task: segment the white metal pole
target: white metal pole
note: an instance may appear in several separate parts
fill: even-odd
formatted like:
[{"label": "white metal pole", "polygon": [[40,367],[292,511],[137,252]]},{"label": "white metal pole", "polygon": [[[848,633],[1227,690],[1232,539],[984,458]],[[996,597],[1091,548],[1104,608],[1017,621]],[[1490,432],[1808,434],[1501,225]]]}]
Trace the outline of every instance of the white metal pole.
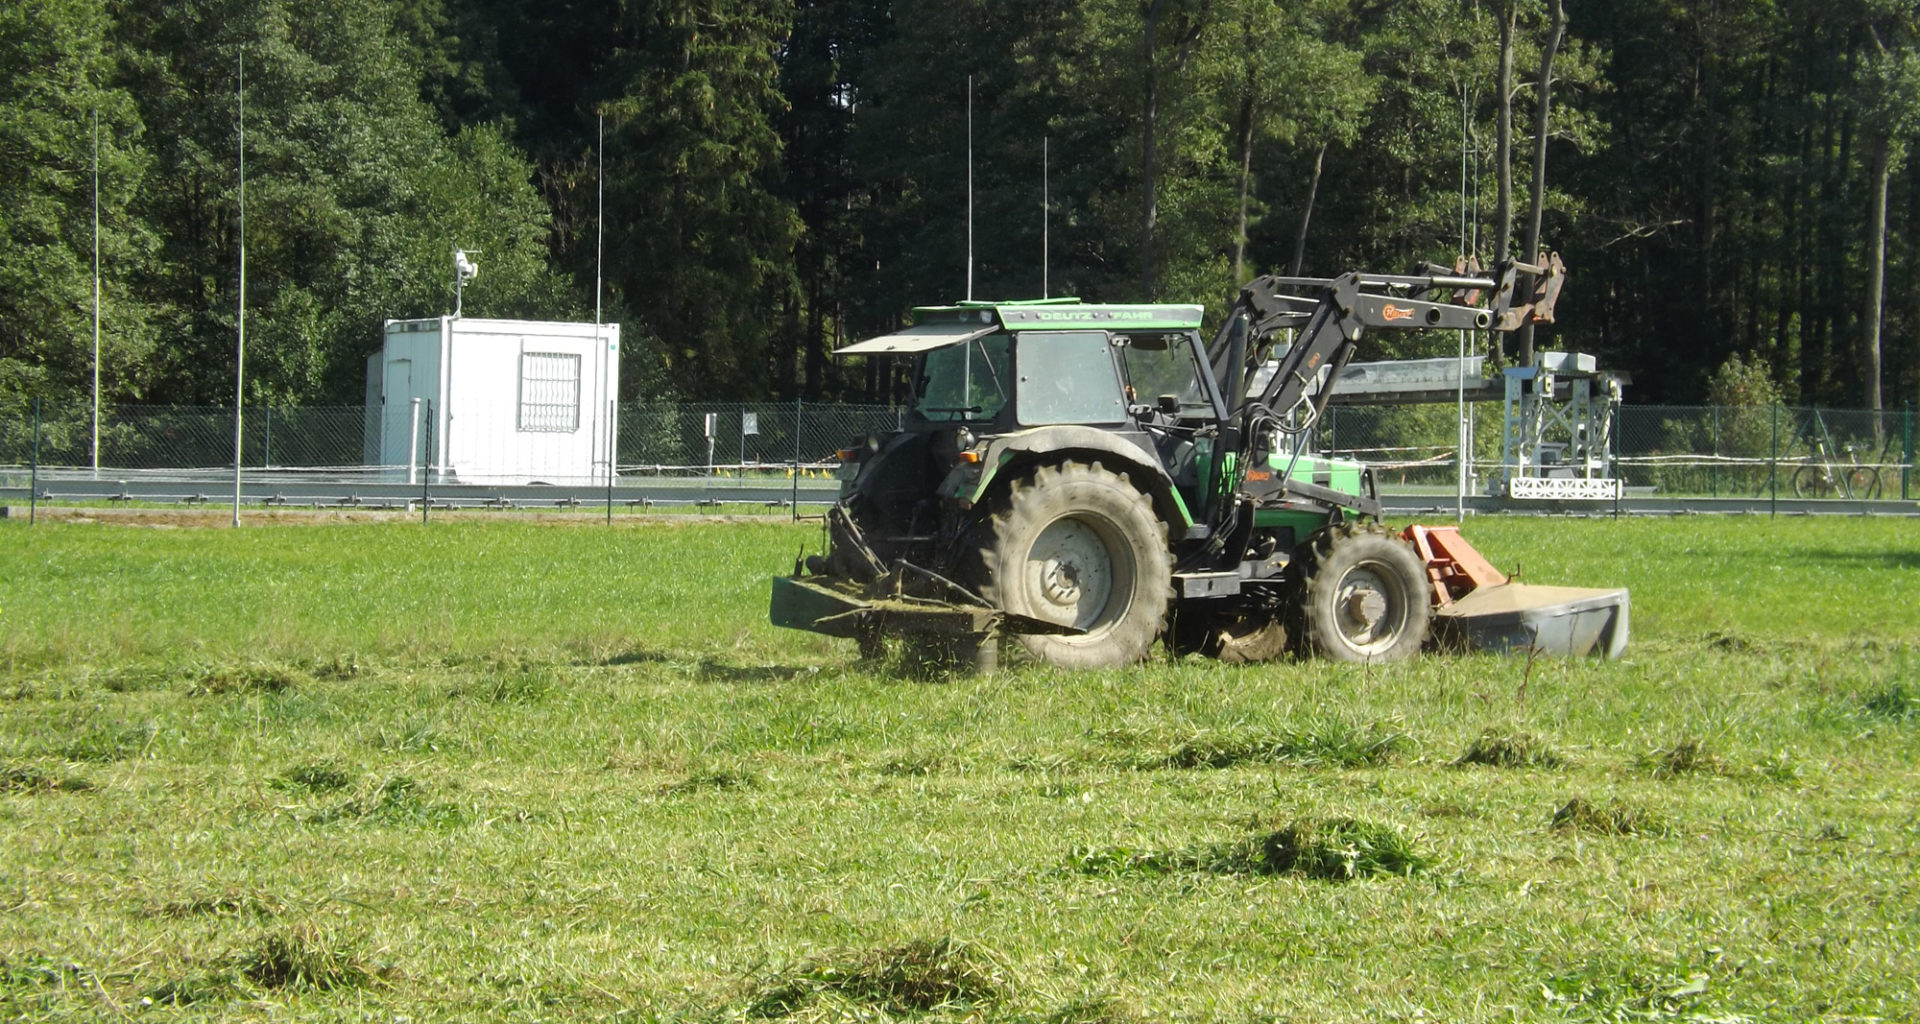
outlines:
[{"label": "white metal pole", "polygon": [[236,394],[234,417],[234,494],[232,524],[236,527],[240,525],[243,444],[242,417],[244,396],[245,296],[246,276],[245,243],[244,98],[244,49],[239,56],[238,111],[239,187],[238,204],[239,263],[237,315]]},{"label": "white metal pole", "polygon": [[[601,332],[602,310],[604,234],[604,111],[598,114],[597,168],[596,175],[597,197],[596,226],[595,336],[595,343],[598,348],[596,363],[603,366],[600,378],[600,386],[605,387],[611,367],[607,365],[615,357],[609,354],[606,341]],[[610,523],[612,489],[614,477],[614,428],[617,417],[617,396],[609,392],[605,404],[608,416],[605,428],[607,433],[607,454],[608,514]]]},{"label": "white metal pole", "polygon": [[1049,278],[1050,264],[1050,137],[1043,137],[1043,285],[1042,298],[1050,297],[1050,282]]},{"label": "white metal pole", "polygon": [[99,462],[100,351],[101,299],[100,227],[99,222],[99,134],[98,107],[93,110],[93,269],[92,420],[91,464],[94,477],[98,478]]},{"label": "white metal pole", "polygon": [[969,74],[967,100],[967,237],[966,298],[970,301],[973,297],[974,241],[973,217],[974,213],[973,174],[973,76]]},{"label": "white metal pole", "polygon": [[[1456,425],[1457,435],[1456,522],[1464,522],[1464,498],[1468,487],[1471,440],[1464,399],[1464,377],[1468,332],[1464,328],[1458,332],[1457,391]],[[1460,222],[1462,254],[1468,252],[1469,240],[1467,209],[1469,110],[1467,91],[1463,84],[1462,100]]]},{"label": "white metal pole", "polygon": [[421,398],[413,397],[410,404],[410,431],[407,484],[417,483],[416,472],[420,460],[419,439],[421,420]]}]

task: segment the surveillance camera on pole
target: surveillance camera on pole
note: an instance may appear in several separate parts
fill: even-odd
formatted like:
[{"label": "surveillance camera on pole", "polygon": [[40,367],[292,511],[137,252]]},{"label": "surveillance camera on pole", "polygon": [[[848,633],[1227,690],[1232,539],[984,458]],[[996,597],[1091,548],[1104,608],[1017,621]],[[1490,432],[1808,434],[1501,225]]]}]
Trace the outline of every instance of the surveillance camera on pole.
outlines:
[{"label": "surveillance camera on pole", "polygon": [[457,317],[461,316],[464,285],[478,276],[478,266],[470,257],[480,255],[480,251],[455,248],[454,253],[454,266],[456,278],[456,309],[453,315]]}]

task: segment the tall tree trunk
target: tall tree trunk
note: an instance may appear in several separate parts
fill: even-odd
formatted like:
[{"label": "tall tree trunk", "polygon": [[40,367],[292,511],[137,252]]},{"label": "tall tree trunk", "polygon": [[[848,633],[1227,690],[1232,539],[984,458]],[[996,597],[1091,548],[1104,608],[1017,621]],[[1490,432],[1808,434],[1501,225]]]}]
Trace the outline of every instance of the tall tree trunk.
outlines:
[{"label": "tall tree trunk", "polygon": [[1143,50],[1144,92],[1142,126],[1142,175],[1143,203],[1141,229],[1142,301],[1150,301],[1154,298],[1153,279],[1154,255],[1153,237],[1157,216],[1156,165],[1157,74],[1156,63],[1157,31],[1167,0],[1153,0],[1143,9]]},{"label": "tall tree trunk", "polygon": [[[1546,184],[1546,161],[1550,116],[1552,72],[1555,57],[1566,27],[1563,0],[1553,0],[1551,21],[1547,40],[1543,47],[1537,89],[1537,101],[1534,126],[1533,174],[1528,229],[1523,256],[1530,261],[1538,255]],[[1533,361],[1534,330],[1529,324],[1520,331],[1520,365],[1531,365]]]},{"label": "tall tree trunk", "polygon": [[1322,173],[1324,158],[1328,144],[1323,140],[1316,152],[1305,201],[1303,205],[1288,275],[1296,277],[1300,275],[1303,267],[1305,247],[1312,214]]},{"label": "tall tree trunk", "polygon": [[[1874,139],[1870,204],[1869,274],[1864,345],[1864,387],[1868,408],[1876,412],[1882,410],[1882,330],[1887,228],[1887,198],[1891,168],[1891,139],[1883,133]],[[1876,419],[1876,434],[1880,426]]]}]

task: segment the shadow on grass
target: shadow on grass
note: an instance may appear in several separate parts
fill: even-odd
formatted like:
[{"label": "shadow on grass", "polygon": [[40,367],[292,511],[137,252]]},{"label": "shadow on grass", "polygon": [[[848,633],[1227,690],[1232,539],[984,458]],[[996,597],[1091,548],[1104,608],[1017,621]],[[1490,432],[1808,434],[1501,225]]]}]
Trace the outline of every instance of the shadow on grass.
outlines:
[{"label": "shadow on grass", "polygon": [[1920,569],[1920,549],[1906,550],[1812,549],[1776,553],[1775,562],[1784,559],[1830,568],[1843,565],[1850,565],[1865,570],[1882,569]]},{"label": "shadow on grass", "polygon": [[583,660],[577,664],[607,667],[666,663],[676,660],[669,655],[655,650],[636,649],[615,654],[597,661]]}]

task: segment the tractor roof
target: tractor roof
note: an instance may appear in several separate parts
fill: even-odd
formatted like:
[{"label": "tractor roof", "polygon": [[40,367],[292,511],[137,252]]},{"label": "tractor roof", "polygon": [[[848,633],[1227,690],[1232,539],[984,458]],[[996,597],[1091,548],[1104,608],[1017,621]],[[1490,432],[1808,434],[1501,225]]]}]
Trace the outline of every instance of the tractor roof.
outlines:
[{"label": "tractor roof", "polygon": [[1000,330],[1037,331],[1103,330],[1108,331],[1167,331],[1197,329],[1202,321],[1201,305],[1114,304],[1090,304],[1071,298],[1001,302],[969,301],[951,306],[917,307],[913,310],[913,326],[836,350],[835,355],[907,354],[924,352],[968,341]]},{"label": "tractor roof", "polygon": [[1015,301],[967,301],[951,306],[917,307],[912,311],[916,325],[973,320],[982,324],[994,323],[1015,330],[1175,330],[1198,329],[1203,311],[1200,305],[1162,304],[1108,304],[1084,303],[1075,298]]}]

